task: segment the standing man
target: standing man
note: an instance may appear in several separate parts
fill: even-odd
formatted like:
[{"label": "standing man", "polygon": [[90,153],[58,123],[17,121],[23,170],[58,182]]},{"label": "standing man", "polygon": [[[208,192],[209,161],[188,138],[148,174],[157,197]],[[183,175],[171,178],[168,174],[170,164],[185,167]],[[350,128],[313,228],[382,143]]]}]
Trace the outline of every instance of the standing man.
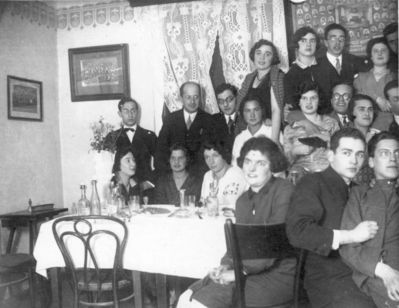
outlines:
[{"label": "standing man", "polygon": [[122,120],[122,126],[120,129],[110,132],[105,139],[105,144],[110,145],[110,150],[115,151],[121,148],[126,147],[131,148],[136,160],[136,175],[142,189],[145,190],[153,187],[154,180],[153,175],[153,171],[151,165],[151,158],[153,158],[155,153],[157,139],[155,134],[151,131],[144,129],[137,124],[139,117],[139,106],[136,100],[129,97],[123,97],[118,104],[118,114]]},{"label": "standing man", "polygon": [[349,200],[345,208],[342,220],[341,228],[346,229],[352,228],[362,221],[367,220],[375,220],[379,228],[377,235],[372,239],[363,243],[345,245],[340,248],[340,253],[346,263],[354,270],[353,279],[360,289],[371,296],[378,307],[383,308],[399,308],[399,198],[397,194],[396,182],[399,175],[399,141],[395,136],[387,132],[382,132],[372,137],[368,144],[369,165],[374,171],[376,181],[373,186],[365,185],[359,186],[352,189]]},{"label": "standing man", "polygon": [[191,170],[201,176],[206,172],[207,168],[200,150],[202,143],[210,137],[212,121],[211,115],[199,108],[201,99],[200,92],[200,84],[190,81],[184,83],[180,88],[180,93],[183,103],[183,109],[174,112],[167,116],[159,134],[158,143],[155,159],[155,167],[158,173],[163,173],[170,170],[169,163],[169,148],[176,143],[181,143],[187,148],[191,165]]},{"label": "standing man", "polygon": [[350,126],[351,121],[350,121],[347,113],[348,111],[348,106],[351,99],[353,95],[353,89],[352,85],[346,82],[340,82],[332,88],[332,93],[330,102],[333,110],[329,115],[338,121],[340,128],[342,128]]},{"label": "standing man", "polygon": [[386,26],[383,31],[383,35],[386,39],[388,43],[389,48],[391,52],[390,57],[388,64],[389,69],[394,72],[397,72],[398,68],[398,24],[399,23],[395,22]]},{"label": "standing man", "polygon": [[330,166],[324,171],[307,175],[300,180],[291,198],[291,202],[286,221],[288,238],[293,246],[307,250],[307,256],[305,262],[305,288],[309,297],[312,307],[356,308],[367,308],[375,307],[373,301],[366,295],[360,291],[351,278],[352,271],[341,259],[337,249],[342,245],[352,243],[360,243],[374,237],[377,231],[377,226],[375,222],[367,221],[360,223],[352,230],[340,230],[342,214],[348,198],[348,192],[351,186],[351,180],[358,172],[364,160],[365,150],[365,140],[363,136],[358,130],[351,128],[345,128],[334,133],[331,139],[328,155]]},{"label": "standing man", "polygon": [[245,123],[237,111],[236,101],[237,89],[231,84],[224,83],[216,88],[215,92],[220,112],[216,114],[212,115],[212,136],[215,140],[223,143],[227,153],[231,154],[235,138],[240,132],[246,128],[246,124]]},{"label": "standing man", "polygon": [[367,67],[362,59],[344,51],[344,48],[348,37],[347,30],[339,24],[334,23],[326,26],[324,33],[324,40],[327,52],[317,59],[318,65],[316,69],[319,73],[320,78],[316,81],[321,88],[323,95],[329,97],[331,89],[335,84],[342,81],[346,81],[352,85],[355,76],[358,72],[367,70]]}]

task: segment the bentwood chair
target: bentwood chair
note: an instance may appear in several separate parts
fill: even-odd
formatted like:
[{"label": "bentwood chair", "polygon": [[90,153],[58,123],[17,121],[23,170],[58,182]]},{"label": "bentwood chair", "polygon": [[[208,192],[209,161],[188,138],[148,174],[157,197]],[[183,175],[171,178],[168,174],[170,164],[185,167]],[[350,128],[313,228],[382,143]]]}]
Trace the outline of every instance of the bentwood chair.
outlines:
[{"label": "bentwood chair", "polygon": [[116,218],[108,216],[67,216],[55,220],[53,227],[53,233],[57,243],[62,253],[66,266],[66,274],[73,290],[74,308],[80,307],[80,305],[86,306],[97,307],[112,306],[118,308],[120,303],[132,299],[134,295],[132,283],[129,276],[122,268],[122,260],[128,234],[126,225],[120,220]]},{"label": "bentwood chair", "polygon": [[[233,260],[233,264],[235,277],[235,295],[234,302],[236,308],[247,308],[245,298],[245,288],[246,276],[243,270],[243,260],[247,260],[273,258],[281,259],[290,258],[297,258],[296,250],[289,244],[285,229],[285,224],[269,225],[260,225],[234,224],[231,219],[227,219],[225,225],[225,232],[227,249],[231,254]],[[279,304],[271,307],[292,307],[292,301]]]},{"label": "bentwood chair", "polygon": [[[34,273],[34,269],[36,262],[32,255],[21,253],[16,253],[14,254],[5,254],[0,256],[0,289],[4,290],[8,287],[15,285],[20,284],[28,280],[29,284],[30,303],[30,307],[35,308],[35,294]],[[3,303],[5,306],[4,300],[0,300],[0,307],[3,307]]]}]

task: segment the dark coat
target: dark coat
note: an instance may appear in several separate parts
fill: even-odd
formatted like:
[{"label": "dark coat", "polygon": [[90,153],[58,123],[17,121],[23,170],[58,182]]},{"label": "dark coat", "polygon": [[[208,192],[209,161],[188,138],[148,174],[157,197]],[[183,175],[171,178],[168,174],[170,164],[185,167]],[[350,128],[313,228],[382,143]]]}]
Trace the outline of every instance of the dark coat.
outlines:
[{"label": "dark coat", "polygon": [[148,180],[154,183],[154,178],[151,166],[151,157],[154,157],[157,143],[157,138],[155,134],[151,131],[144,129],[137,125],[137,128],[134,134],[134,136],[131,143],[126,133],[122,128],[111,132],[107,135],[105,139],[105,143],[114,151],[124,147],[130,147],[136,160],[136,176],[139,182]]},{"label": "dark coat", "polygon": [[210,139],[211,134],[212,120],[211,115],[200,109],[199,108],[195,118],[188,131],[186,125],[184,117],[183,109],[169,114],[166,118],[159,134],[157,148],[155,156],[155,167],[158,173],[161,174],[170,170],[169,163],[170,147],[176,143],[181,143],[185,145],[190,156],[191,162],[191,166],[199,172],[203,174],[207,169],[201,151],[201,147],[204,141]]}]

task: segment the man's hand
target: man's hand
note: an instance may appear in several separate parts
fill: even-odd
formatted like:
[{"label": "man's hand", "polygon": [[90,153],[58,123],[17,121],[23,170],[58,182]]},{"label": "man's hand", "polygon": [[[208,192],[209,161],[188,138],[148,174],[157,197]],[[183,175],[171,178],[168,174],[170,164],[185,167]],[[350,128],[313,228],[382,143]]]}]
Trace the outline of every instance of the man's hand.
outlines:
[{"label": "man's hand", "polygon": [[375,275],[380,278],[383,282],[387,290],[387,293],[390,299],[394,301],[399,301],[399,272],[388,265],[381,262],[379,262],[376,267],[375,271]]},{"label": "man's hand", "polygon": [[355,227],[355,228],[350,231],[351,232],[350,236],[351,236],[352,243],[360,243],[368,240],[374,238],[377,233],[378,229],[378,224],[374,221],[364,221],[360,223]]},{"label": "man's hand", "polygon": [[222,276],[223,272],[227,271],[230,268],[226,265],[221,265],[218,267],[213,269],[209,272],[209,276],[212,281],[216,283],[221,283],[220,280]]}]

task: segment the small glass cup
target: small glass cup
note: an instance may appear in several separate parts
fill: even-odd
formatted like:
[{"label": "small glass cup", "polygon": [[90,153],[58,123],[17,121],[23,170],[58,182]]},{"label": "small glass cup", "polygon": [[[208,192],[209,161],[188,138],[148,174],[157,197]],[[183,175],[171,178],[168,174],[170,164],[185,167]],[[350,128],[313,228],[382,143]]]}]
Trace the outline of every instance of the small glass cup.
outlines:
[{"label": "small glass cup", "polygon": [[218,201],[216,197],[212,197],[210,196],[206,199],[206,203],[207,213],[209,217],[217,217],[219,214],[219,210]]},{"label": "small glass cup", "polygon": [[140,200],[138,195],[132,195],[128,203],[130,211],[132,212],[136,212],[136,213],[140,211]]},{"label": "small glass cup", "polygon": [[196,205],[196,196],[194,195],[189,195],[188,198],[188,206],[190,209],[194,209]]}]

